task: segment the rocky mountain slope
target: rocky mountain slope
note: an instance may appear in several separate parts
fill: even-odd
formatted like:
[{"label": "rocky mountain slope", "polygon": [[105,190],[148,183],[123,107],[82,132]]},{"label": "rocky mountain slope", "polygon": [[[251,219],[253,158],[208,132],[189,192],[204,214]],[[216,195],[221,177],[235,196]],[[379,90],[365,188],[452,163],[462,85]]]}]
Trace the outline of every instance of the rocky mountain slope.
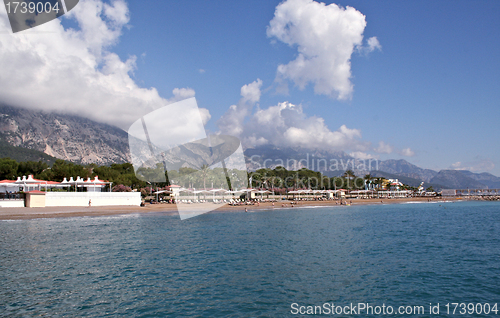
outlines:
[{"label": "rocky mountain slope", "polygon": [[428,169],[423,169],[417,166],[412,164],[407,161],[402,159],[398,160],[388,159],[390,160],[381,161],[379,164],[378,170],[407,177],[427,182],[430,182],[432,178],[436,176],[438,172]]},{"label": "rocky mountain slope", "polygon": [[126,162],[130,160],[127,133],[119,128],[89,120],[81,117],[42,112],[4,106],[0,106],[0,138],[11,145],[41,151],[48,155],[62,159],[85,164],[91,163],[104,164]]},{"label": "rocky mountain slope", "polygon": [[441,184],[445,184],[447,187],[455,189],[471,189],[500,188],[500,178],[494,176],[488,173],[483,173],[479,174],[468,171],[456,170],[441,170],[436,176],[431,179],[431,182]]},{"label": "rocky mountain slope", "polygon": [[493,175],[489,173],[475,173],[468,171],[462,170],[464,171],[460,171],[462,174],[487,186],[488,188],[493,189],[493,188],[500,189],[500,178]]},{"label": "rocky mountain slope", "polygon": [[0,139],[0,158],[9,158],[19,162],[33,161],[36,162],[41,161],[51,165],[58,159],[36,150],[19,147],[11,146],[6,142]]}]

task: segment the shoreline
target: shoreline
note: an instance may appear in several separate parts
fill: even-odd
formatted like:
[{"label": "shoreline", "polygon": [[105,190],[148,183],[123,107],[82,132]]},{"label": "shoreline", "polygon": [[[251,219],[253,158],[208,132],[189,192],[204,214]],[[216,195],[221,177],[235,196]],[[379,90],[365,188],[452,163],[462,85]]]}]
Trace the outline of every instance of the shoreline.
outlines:
[{"label": "shoreline", "polygon": [[[99,216],[112,216],[138,214],[145,214],[160,213],[170,215],[178,215],[177,209],[175,204],[149,204],[144,207],[132,206],[112,206],[90,207],[56,207],[34,208],[0,208],[0,220],[24,220],[44,218],[59,218],[76,217]],[[352,206],[361,205],[380,205],[391,204],[414,203],[447,202],[454,201],[463,201],[463,198],[430,199],[428,198],[397,198],[395,199],[352,199]],[[232,212],[230,211],[240,212],[246,209],[250,212],[261,210],[273,210],[272,202],[264,202],[257,205],[239,205],[235,206],[227,205],[207,213]],[[346,207],[346,205],[339,205],[337,201],[296,201],[293,207],[326,207],[330,206],[335,207]],[[279,201],[275,203],[274,209],[292,208],[291,201]],[[286,206],[282,207],[283,202]]]}]

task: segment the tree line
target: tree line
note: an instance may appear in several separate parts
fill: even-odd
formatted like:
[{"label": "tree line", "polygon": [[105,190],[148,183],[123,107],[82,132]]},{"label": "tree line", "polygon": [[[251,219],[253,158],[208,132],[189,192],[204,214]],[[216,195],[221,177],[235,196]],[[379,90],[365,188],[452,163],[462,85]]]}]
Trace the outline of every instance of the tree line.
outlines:
[{"label": "tree line", "polygon": [[115,164],[108,166],[99,166],[95,164],[81,165],[59,159],[55,161],[53,165],[49,166],[46,162],[40,161],[37,162],[33,161],[19,162],[9,158],[2,158],[0,161],[0,180],[15,180],[19,177],[31,175],[36,179],[51,181],[62,182],[65,177],[68,181],[72,176],[75,180],[78,176],[85,179],[89,178],[93,179],[96,175],[101,180],[111,181],[115,185],[122,185],[129,188],[137,188],[146,187],[147,183],[138,179],[135,174],[133,165],[129,163]]},{"label": "tree line", "polygon": [[256,188],[277,189],[278,193],[280,189],[315,189],[328,190],[343,189],[352,190],[365,189],[367,184],[380,185],[377,187],[381,188],[384,180],[383,178],[375,178],[368,174],[362,177],[356,176],[352,170],[345,171],[341,176],[329,177],[319,172],[303,168],[296,171],[292,170],[288,170],[280,165],[273,169],[267,168],[259,169],[254,172],[249,173],[251,180],[251,186]]},{"label": "tree line", "polygon": [[[19,177],[31,175],[36,179],[61,182],[64,178],[79,177],[86,179],[98,176],[100,180],[110,181],[116,187],[115,191],[130,191],[135,188],[145,193],[151,192],[151,187],[164,188],[172,183],[183,187],[201,189],[226,187],[228,180],[219,168],[209,169],[206,165],[198,171],[191,168],[182,168],[177,171],[164,172],[159,166],[158,171],[162,176],[159,182],[147,182],[137,178],[133,165],[129,163],[113,164],[106,166],[99,166],[95,164],[82,165],[58,159],[52,166],[42,161],[31,161],[21,162],[8,158],[1,158],[0,163],[0,180],[15,180]],[[240,189],[246,187],[272,189],[276,191],[291,189],[322,189],[326,190],[343,189],[353,190],[364,189],[369,185],[373,188],[383,189],[387,181],[383,178],[375,178],[368,174],[362,177],[356,176],[352,170],[345,171],[341,176],[333,177],[326,176],[319,172],[303,168],[296,171],[279,166],[273,169],[263,168],[253,172],[249,172],[247,178],[245,178],[246,171],[236,171],[228,170],[232,181],[237,180],[237,184],[231,186]]]}]

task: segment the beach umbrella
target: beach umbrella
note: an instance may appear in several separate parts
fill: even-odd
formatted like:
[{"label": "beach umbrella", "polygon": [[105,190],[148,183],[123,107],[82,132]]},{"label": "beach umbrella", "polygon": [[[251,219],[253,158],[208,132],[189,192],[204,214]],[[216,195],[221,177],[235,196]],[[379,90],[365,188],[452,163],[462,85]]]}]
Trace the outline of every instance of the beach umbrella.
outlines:
[{"label": "beach umbrella", "polygon": [[215,201],[215,193],[220,193],[224,194],[222,193],[226,192],[226,190],[221,188],[219,189],[215,189],[207,190],[212,193],[213,201]]}]

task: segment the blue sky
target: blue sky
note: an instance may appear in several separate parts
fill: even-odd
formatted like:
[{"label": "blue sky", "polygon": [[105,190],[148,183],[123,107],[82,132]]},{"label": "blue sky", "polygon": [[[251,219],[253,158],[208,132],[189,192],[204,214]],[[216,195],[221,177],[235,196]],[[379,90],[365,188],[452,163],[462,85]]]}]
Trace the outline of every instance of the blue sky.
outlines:
[{"label": "blue sky", "polygon": [[[500,176],[500,151],[495,137],[499,136],[500,57],[500,3],[496,1],[382,1],[339,1],[341,18],[346,7],[351,7],[363,15],[367,25],[356,35],[363,36],[360,45],[351,47],[350,66],[352,90],[347,98],[338,98],[338,90],[332,89],[331,94],[315,92],[314,80],[308,81],[302,90],[292,72],[278,80],[278,65],[286,65],[298,57],[301,44],[288,44],[267,30],[281,1],[111,1],[109,8],[90,18],[92,4],[99,9],[100,0],[82,1],[62,22],[47,23],[39,28],[59,35],[22,35],[37,48],[48,42],[60,47],[57,52],[66,52],[75,47],[85,47],[90,52],[88,56],[78,56],[83,60],[94,58],[97,75],[109,79],[129,84],[135,92],[132,98],[157,92],[153,99],[172,101],[195,94],[199,106],[208,110],[211,118],[206,124],[209,131],[237,131],[245,144],[251,145],[253,140],[281,145],[288,145],[312,128],[320,141],[305,143],[313,148],[323,144],[361,157],[403,158],[419,166],[436,170],[449,168],[468,169],[478,172],[487,171]],[[306,50],[319,48],[323,43],[335,45],[344,31],[331,30],[313,42],[301,43]],[[101,105],[102,117],[89,113],[87,117],[100,118],[125,128],[127,120]],[[247,112],[239,122],[239,129],[222,125],[220,119],[223,115],[232,126],[236,122],[228,110],[232,104],[238,112]],[[331,1],[322,6],[315,4],[311,24],[323,13],[328,17]],[[98,41],[101,29],[83,23],[98,18],[104,21],[107,36]],[[0,90],[0,98],[28,106],[29,101]],[[85,115],[86,104],[78,102],[72,109],[63,106],[54,109]],[[272,121],[283,120],[283,127],[276,130],[261,120],[266,116]],[[336,51],[321,51],[323,62],[336,59]],[[69,28],[82,29],[68,48]],[[289,13],[311,3],[305,0],[290,4]],[[4,45],[17,45],[18,41],[3,34],[0,39]],[[368,38],[377,38],[379,46],[369,49]],[[244,85],[251,90],[252,97],[241,96]],[[134,108],[158,108],[139,102]],[[184,94],[172,94],[175,88],[185,88]],[[307,33],[307,26],[298,24],[299,31]],[[316,73],[310,69],[302,72],[314,77]],[[288,85],[288,94],[282,94],[283,84]],[[329,144],[329,140],[337,138],[338,142]],[[115,53],[120,60],[110,58]]]}]

